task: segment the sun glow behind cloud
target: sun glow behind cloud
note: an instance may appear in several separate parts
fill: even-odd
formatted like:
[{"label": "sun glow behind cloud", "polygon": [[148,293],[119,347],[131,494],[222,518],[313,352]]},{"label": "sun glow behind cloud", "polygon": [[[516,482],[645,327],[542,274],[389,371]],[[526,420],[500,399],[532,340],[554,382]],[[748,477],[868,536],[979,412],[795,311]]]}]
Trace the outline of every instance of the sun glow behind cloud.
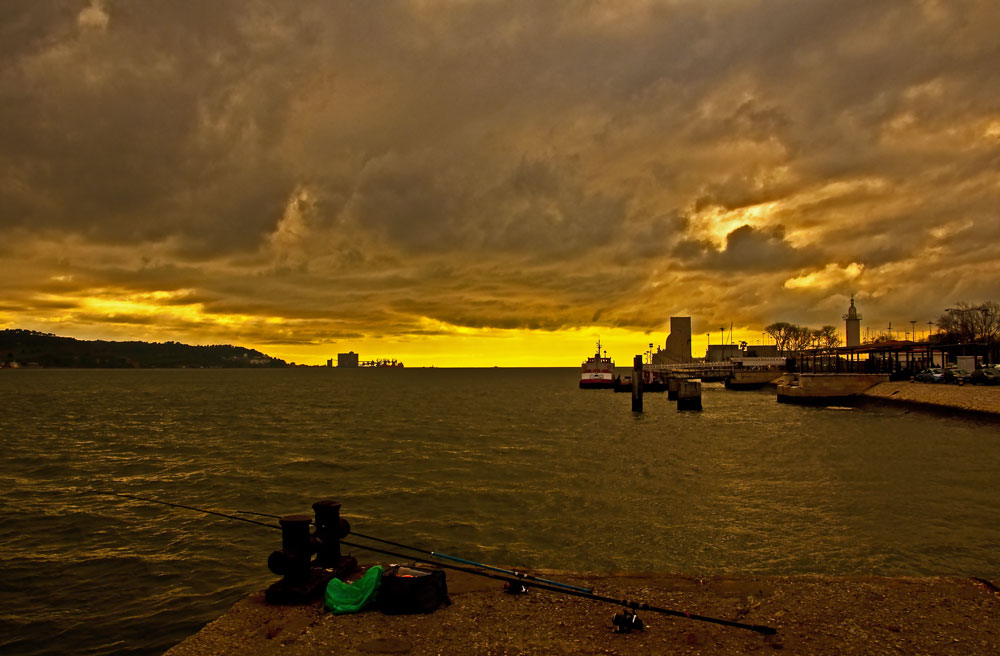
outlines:
[{"label": "sun glow behind cloud", "polygon": [[856,280],[862,273],[865,267],[861,264],[853,262],[843,267],[832,262],[821,270],[808,273],[786,280],[784,284],[785,289],[797,290],[814,288],[825,289],[835,286],[841,286]]},{"label": "sun glow behind cloud", "polygon": [[286,322],[282,317],[263,317],[232,313],[228,314],[208,312],[202,302],[185,302],[194,292],[188,289],[134,293],[125,293],[112,289],[90,289],[84,294],[63,294],[49,293],[36,295],[33,300],[46,310],[45,316],[36,317],[34,323],[68,326],[78,326],[96,323],[129,327],[137,338],[172,340],[170,336],[178,331],[202,332],[207,335],[234,333],[240,328],[259,325],[280,326]]}]

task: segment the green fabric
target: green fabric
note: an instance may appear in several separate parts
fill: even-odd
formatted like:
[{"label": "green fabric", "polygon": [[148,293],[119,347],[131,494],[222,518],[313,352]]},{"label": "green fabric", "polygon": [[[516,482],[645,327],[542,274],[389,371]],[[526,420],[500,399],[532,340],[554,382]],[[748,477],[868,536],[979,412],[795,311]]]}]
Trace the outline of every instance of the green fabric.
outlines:
[{"label": "green fabric", "polygon": [[379,564],[370,568],[360,579],[349,584],[344,582],[337,578],[330,579],[325,594],[325,606],[335,614],[355,613],[361,610],[369,603],[374,600],[381,582],[382,568]]}]

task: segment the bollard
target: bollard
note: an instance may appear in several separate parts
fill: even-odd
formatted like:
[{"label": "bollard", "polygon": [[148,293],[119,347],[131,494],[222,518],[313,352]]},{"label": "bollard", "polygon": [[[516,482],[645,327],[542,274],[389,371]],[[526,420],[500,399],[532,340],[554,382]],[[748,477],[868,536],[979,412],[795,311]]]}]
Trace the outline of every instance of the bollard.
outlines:
[{"label": "bollard", "polygon": [[[265,601],[270,604],[298,604],[307,603],[322,596],[330,579],[335,577],[343,579],[357,569],[357,561],[354,557],[341,555],[340,539],[350,533],[350,527],[347,521],[340,518],[340,502],[322,499],[314,504],[316,531],[310,535],[310,525],[314,522],[309,515],[287,515],[278,519],[282,532],[282,549],[271,553],[268,559],[269,570],[283,577],[265,590]],[[314,552],[318,556],[312,560]]]},{"label": "bollard", "polygon": [[667,384],[667,397],[669,401],[676,401],[678,398],[678,392],[680,385],[681,379],[670,377],[669,376]]},{"label": "bollard", "polygon": [[282,550],[272,552],[268,559],[268,567],[275,574],[282,575],[287,582],[298,583],[308,579],[312,552],[309,535],[311,520],[310,515],[290,515],[281,517],[278,521],[282,531]]},{"label": "bollard", "polygon": [[350,532],[350,526],[348,522],[340,517],[341,503],[331,500],[321,500],[314,503],[312,507],[315,513],[315,521],[316,529],[313,537],[316,544],[316,558],[313,564],[317,567],[337,569],[341,567],[343,558],[340,547],[340,539],[347,536]]},{"label": "bollard", "polygon": [[678,391],[677,408],[679,411],[690,410],[694,410],[698,411],[702,410],[701,391],[701,380],[685,380],[680,383]]},{"label": "bollard", "polygon": [[632,376],[632,412],[643,412],[643,393],[642,384],[643,368],[641,355],[635,355]]},{"label": "bollard", "polygon": [[[268,587],[265,592],[265,601],[270,604],[293,604],[304,603],[315,597],[320,581],[314,577],[310,562],[312,551],[309,532],[312,518],[308,515],[288,515],[278,519],[282,532],[282,550],[272,552],[267,560],[268,568],[274,573],[283,577]],[[321,583],[325,588],[326,580]]]}]

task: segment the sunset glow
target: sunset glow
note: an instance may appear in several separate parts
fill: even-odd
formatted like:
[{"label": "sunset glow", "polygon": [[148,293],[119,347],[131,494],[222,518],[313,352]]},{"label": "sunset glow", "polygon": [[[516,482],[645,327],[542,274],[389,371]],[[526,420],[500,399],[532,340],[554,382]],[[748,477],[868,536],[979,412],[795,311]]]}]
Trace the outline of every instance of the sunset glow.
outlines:
[{"label": "sunset glow", "polygon": [[342,352],[402,360],[409,366],[579,366],[599,338],[620,365],[665,341],[671,315],[692,317],[695,356],[723,337],[754,343],[772,321],[839,326],[852,294],[871,325],[931,321],[959,301],[1000,300],[999,78],[995,56],[997,5],[987,2],[923,3],[682,1],[617,3],[563,2],[209,3],[202,5],[82,1],[53,5],[15,2],[4,22],[0,114],[0,259],[0,327],[39,330],[77,338],[238,344],[298,363],[320,364]]}]

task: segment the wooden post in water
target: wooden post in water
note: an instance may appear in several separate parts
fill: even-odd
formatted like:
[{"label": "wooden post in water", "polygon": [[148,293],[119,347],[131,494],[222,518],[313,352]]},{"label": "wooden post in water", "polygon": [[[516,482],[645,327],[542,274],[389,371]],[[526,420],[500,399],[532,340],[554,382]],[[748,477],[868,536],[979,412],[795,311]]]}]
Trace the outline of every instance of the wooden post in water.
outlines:
[{"label": "wooden post in water", "polygon": [[667,384],[667,397],[669,401],[676,401],[678,398],[678,391],[681,383],[681,379],[673,377],[668,377]]},{"label": "wooden post in water", "polygon": [[677,410],[702,410],[701,391],[702,386],[700,380],[682,380],[678,389]]},{"label": "wooden post in water", "polygon": [[635,355],[632,376],[632,412],[643,412],[643,397],[642,382],[643,370],[642,355]]}]

